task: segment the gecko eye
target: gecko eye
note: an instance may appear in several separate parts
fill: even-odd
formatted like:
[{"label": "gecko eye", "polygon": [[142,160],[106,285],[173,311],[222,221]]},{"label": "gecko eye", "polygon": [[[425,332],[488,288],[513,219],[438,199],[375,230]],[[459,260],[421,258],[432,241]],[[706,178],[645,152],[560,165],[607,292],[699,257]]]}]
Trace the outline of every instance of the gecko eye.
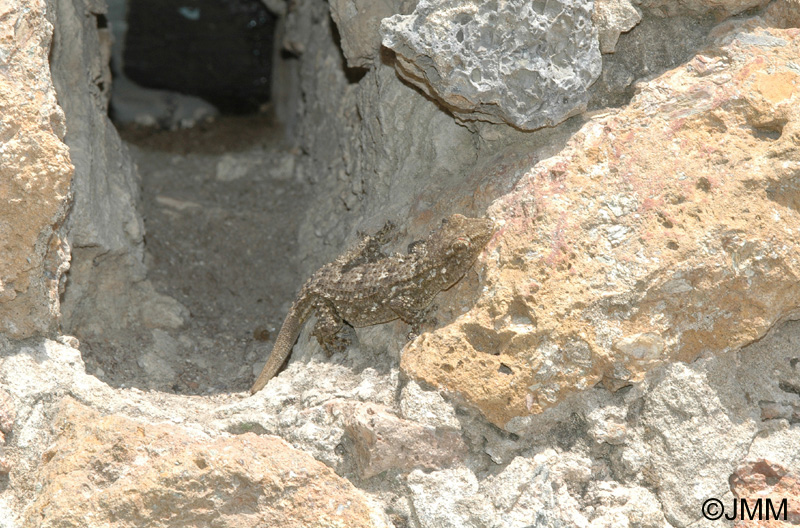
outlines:
[{"label": "gecko eye", "polygon": [[463,250],[472,248],[471,247],[471,241],[467,238],[463,237],[459,237],[456,241],[454,245],[457,248]]},{"label": "gecko eye", "polygon": [[441,222],[443,226],[444,225],[448,223],[448,219],[447,218],[443,218]]}]

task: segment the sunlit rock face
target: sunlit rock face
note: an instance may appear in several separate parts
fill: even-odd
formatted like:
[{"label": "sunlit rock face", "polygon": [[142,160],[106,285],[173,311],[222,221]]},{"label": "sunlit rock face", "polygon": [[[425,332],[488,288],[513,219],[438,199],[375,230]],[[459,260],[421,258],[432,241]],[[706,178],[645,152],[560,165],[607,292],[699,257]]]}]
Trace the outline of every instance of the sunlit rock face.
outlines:
[{"label": "sunlit rock face", "polygon": [[668,362],[734,350],[761,337],[777,322],[797,315],[800,304],[800,194],[798,135],[800,71],[794,65],[800,49],[799,32],[765,27],[752,23],[723,25],[713,34],[716,46],[644,85],[628,107],[590,120],[559,154],[534,165],[511,192],[491,205],[488,213],[503,225],[482,258],[487,283],[475,308],[452,325],[413,341],[404,351],[401,368],[415,378],[458,393],[498,425],[554,405],[568,395],[603,382],[612,390],[640,380],[648,370]]}]

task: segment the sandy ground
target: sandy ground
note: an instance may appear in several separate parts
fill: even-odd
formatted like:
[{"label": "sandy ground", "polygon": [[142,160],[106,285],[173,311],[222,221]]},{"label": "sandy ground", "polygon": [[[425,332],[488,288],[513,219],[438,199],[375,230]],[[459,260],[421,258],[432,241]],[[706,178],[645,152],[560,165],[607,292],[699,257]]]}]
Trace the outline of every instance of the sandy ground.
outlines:
[{"label": "sandy ground", "polygon": [[88,371],[114,386],[127,386],[189,394],[202,394],[243,391],[249,388],[304,277],[299,276],[296,244],[298,223],[304,214],[310,190],[295,174],[296,155],[281,146],[281,130],[263,116],[249,117],[227,117],[189,129],[175,132],[137,128],[121,129],[121,134],[130,147],[142,177],[141,213],[145,219],[148,277],[158,291],[173,297],[189,309],[191,316],[186,327],[174,331],[137,329],[102,343],[85,343],[82,347]]}]

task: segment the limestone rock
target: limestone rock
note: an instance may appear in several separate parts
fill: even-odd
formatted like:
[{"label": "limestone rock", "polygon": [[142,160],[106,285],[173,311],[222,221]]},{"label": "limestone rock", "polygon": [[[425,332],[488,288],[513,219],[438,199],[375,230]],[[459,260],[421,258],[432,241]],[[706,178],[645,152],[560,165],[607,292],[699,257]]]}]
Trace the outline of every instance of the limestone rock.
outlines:
[{"label": "limestone rock", "polygon": [[453,405],[446,401],[437,391],[424,391],[415,381],[409,381],[403,389],[401,393],[400,407],[404,418],[432,427],[447,427],[455,430],[460,429],[460,425],[456,417]]},{"label": "limestone rock", "polygon": [[771,0],[654,0],[635,0],[635,2],[643,8],[652,9],[663,16],[673,16],[682,14],[701,15],[708,13],[712,13],[721,18],[727,17],[738,14],[749,9],[766,5]]},{"label": "limestone rock", "polygon": [[486,526],[495,526],[492,522],[494,515],[493,508],[487,499],[478,493],[479,485],[476,476],[467,468],[459,468],[427,473],[417,470],[408,476],[407,483],[410,490],[415,511],[421,528],[474,528]]},{"label": "limestone rock", "polygon": [[725,497],[728,477],[746,454],[749,446],[757,432],[757,425],[750,417],[744,395],[728,397],[737,387],[730,387],[730,391],[721,389],[725,384],[709,383],[708,374],[679,363],[668,366],[664,379],[655,382],[644,396],[641,413],[637,418],[639,440],[631,440],[623,453],[623,467],[631,474],[641,475],[648,488],[656,490],[666,517],[675,526],[687,526],[699,518],[703,502],[710,497]]},{"label": "limestone rock", "polygon": [[69,192],[73,174],[69,151],[63,140],[66,130],[64,114],[56,101],[56,95],[49,73],[48,53],[54,29],[45,17],[46,3],[41,0],[22,3],[0,2],[0,59],[3,65],[0,77],[0,211],[0,317],[0,331],[11,338],[23,338],[53,330],[60,310],[59,301],[62,276],[69,267],[70,252],[62,227],[71,199]]},{"label": "limestone rock", "polygon": [[627,0],[595,0],[595,8],[592,19],[598,30],[599,44],[601,53],[613,53],[620,34],[628,31],[641,21],[641,13]]},{"label": "limestone rock", "polygon": [[0,388],[0,475],[9,473],[13,466],[11,459],[5,451],[6,436],[12,432],[16,416],[16,411],[14,403],[10,395],[4,390]]},{"label": "limestone rock", "polygon": [[800,73],[793,64],[800,51],[800,35],[795,31],[760,27],[758,20],[726,25],[715,31],[715,47],[644,85],[628,107],[588,121],[560,154],[536,164],[517,184],[516,189],[493,204],[488,213],[504,226],[477,263],[485,276],[485,288],[475,307],[448,327],[423,335],[405,347],[400,366],[408,375],[444,390],[455,391],[497,425],[506,425],[512,418],[536,413],[603,379],[612,390],[641,379],[648,370],[665,363],[733,350],[762,337],[775,323],[800,311],[800,214],[797,207],[800,112]]},{"label": "limestone rock", "polygon": [[234,437],[213,439],[169,424],[158,425],[136,422],[118,415],[102,415],[66,397],[54,422],[58,432],[57,439],[44,455],[38,476],[42,491],[27,512],[22,527],[33,528],[98,526],[123,527],[154,525],[167,527],[200,526],[240,527],[277,526],[307,527],[312,526],[386,526],[362,494],[327,467],[278,438],[248,433]]},{"label": "limestone rock", "polygon": [[72,185],[74,203],[66,224],[72,255],[69,284],[64,293],[62,309],[62,326],[69,333],[82,337],[103,333],[113,328],[127,328],[146,295],[144,256],[144,223],[136,208],[139,198],[139,177],[127,148],[108,118],[108,109],[111,80],[109,61],[111,53],[111,36],[105,20],[106,2],[78,0],[47,0],[48,12],[54,24],[54,37],[49,56],[53,83],[66,119],[66,141],[76,173]]},{"label": "limestone rock", "polygon": [[412,15],[395,15],[382,21],[381,30],[384,45],[396,52],[398,75],[437,99],[461,121],[479,120],[508,124],[526,130],[555,125],[584,110],[588,99],[586,91],[600,73],[602,62],[598,46],[596,29],[592,21],[593,1],[555,0],[531,2],[516,0],[489,2],[473,0],[421,0]]},{"label": "limestone rock", "polygon": [[364,403],[345,407],[345,430],[353,442],[355,449],[354,458],[362,478],[369,478],[388,470],[394,469],[407,472],[417,468],[430,469],[440,469],[453,465],[466,456],[467,449],[458,431],[450,429],[425,426],[396,417],[384,406]]},{"label": "limestone rock", "polygon": [[16,416],[16,412],[14,403],[10,395],[4,390],[0,388],[0,446],[5,442],[5,435],[10,434],[13,429]]}]

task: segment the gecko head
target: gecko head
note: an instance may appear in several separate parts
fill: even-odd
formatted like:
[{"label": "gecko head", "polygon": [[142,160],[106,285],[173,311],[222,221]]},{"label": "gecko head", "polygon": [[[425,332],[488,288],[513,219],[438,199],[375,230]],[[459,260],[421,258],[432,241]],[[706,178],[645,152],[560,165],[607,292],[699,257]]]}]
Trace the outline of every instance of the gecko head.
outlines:
[{"label": "gecko head", "polygon": [[439,228],[431,234],[426,243],[429,255],[433,255],[442,261],[442,273],[453,283],[461,278],[482,251],[495,232],[495,224],[488,218],[468,218],[456,213],[443,220]]}]

